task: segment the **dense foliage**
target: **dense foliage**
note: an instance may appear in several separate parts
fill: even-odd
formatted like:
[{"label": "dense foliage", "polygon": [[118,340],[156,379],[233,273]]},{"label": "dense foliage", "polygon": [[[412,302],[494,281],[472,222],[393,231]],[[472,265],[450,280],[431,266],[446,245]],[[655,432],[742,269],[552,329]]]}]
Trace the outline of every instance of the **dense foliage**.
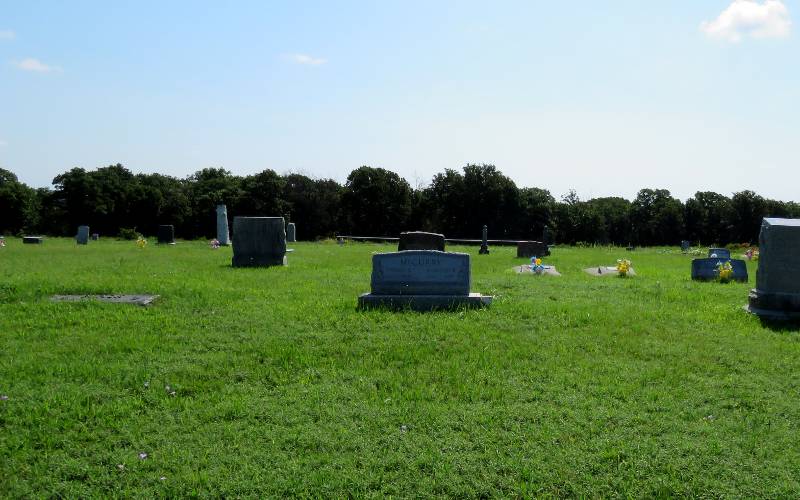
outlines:
[{"label": "dense foliage", "polygon": [[599,198],[583,201],[572,191],[557,201],[547,190],[535,187],[520,188],[493,165],[467,165],[460,171],[449,169],[435,175],[428,186],[416,189],[396,173],[380,168],[363,166],[352,171],[343,186],[331,179],[314,179],[298,174],[280,175],[270,169],[244,178],[221,168],[205,168],[184,179],[158,174],[134,174],[120,164],[89,171],[77,167],[55,177],[52,189],[33,189],[20,182],[14,173],[0,168],[0,234],[40,233],[71,236],[79,225],[88,224],[94,232],[116,236],[123,228],[154,235],[158,224],[175,224],[177,235],[184,238],[212,237],[215,233],[215,205],[226,203],[229,215],[282,216],[297,225],[299,238],[310,240],[341,234],[368,236],[394,236],[404,230],[427,230],[440,232],[451,238],[478,238],[485,223],[492,239],[541,239],[547,232],[551,241],[569,244],[591,243],[647,246],[677,244],[683,239],[702,244],[755,243],[763,216],[800,217],[800,204],[766,199],[748,190],[728,196],[712,192],[699,192],[684,203],[665,189],[642,189],[633,201],[618,197]]}]

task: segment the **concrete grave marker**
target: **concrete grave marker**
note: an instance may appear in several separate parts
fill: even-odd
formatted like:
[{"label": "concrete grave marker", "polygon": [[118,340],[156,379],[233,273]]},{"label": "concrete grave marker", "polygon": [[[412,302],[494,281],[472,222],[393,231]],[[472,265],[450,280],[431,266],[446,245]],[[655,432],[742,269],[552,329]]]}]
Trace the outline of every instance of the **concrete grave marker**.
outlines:
[{"label": "concrete grave marker", "polygon": [[764,218],[762,223],[759,241],[759,258],[756,279],[756,288],[749,293],[748,311],[769,319],[800,319],[800,219]]},{"label": "concrete grave marker", "polygon": [[399,252],[373,255],[372,262],[371,292],[360,296],[358,302],[360,308],[386,307],[394,309],[408,308],[418,311],[427,311],[439,309],[452,309],[460,307],[481,307],[491,303],[492,297],[470,292],[471,282],[470,254],[442,252],[429,250],[411,250]]},{"label": "concrete grave marker", "polygon": [[286,241],[289,242],[296,242],[296,228],[295,223],[288,223],[286,227]]},{"label": "concrete grave marker", "polygon": [[234,222],[232,267],[261,267],[286,265],[286,237],[284,217],[235,217]]},{"label": "concrete grave marker", "polygon": [[445,238],[443,234],[431,233],[427,232],[416,231],[412,232],[401,232],[398,245],[398,251],[413,250],[428,250],[445,251]]},{"label": "concrete grave marker", "polygon": [[123,304],[131,304],[143,306],[147,306],[153,303],[159,296],[157,295],[123,295],[101,294],[97,295],[87,294],[82,295],[55,295],[50,298],[55,302],[71,302],[94,301]]},{"label": "concrete grave marker", "polygon": [[230,245],[230,240],[226,205],[222,204],[216,206],[217,222],[217,239],[220,245],[225,246]]},{"label": "concrete grave marker", "polygon": [[87,245],[89,240],[89,233],[90,229],[89,226],[79,226],[77,234],[76,239],[77,244],[82,245]]}]

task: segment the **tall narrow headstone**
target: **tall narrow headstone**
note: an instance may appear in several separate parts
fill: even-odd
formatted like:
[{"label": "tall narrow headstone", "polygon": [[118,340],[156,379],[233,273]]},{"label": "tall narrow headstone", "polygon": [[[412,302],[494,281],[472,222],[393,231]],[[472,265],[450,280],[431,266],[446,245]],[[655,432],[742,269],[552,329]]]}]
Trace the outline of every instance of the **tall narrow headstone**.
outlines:
[{"label": "tall narrow headstone", "polygon": [[479,252],[479,254],[486,255],[484,254],[489,254],[488,241],[488,228],[485,224],[482,229],[482,243]]},{"label": "tall narrow headstone", "polygon": [[76,239],[77,244],[82,245],[87,245],[89,240],[89,233],[90,229],[89,226],[79,226],[77,234]]},{"label": "tall narrow headstone", "polygon": [[690,247],[690,242],[687,240],[682,240],[681,243],[681,251],[685,253],[689,251]]},{"label": "tall narrow headstone", "polygon": [[756,288],[751,291],[749,297],[749,311],[768,318],[800,318],[800,246],[800,219],[764,218],[762,223],[759,241],[759,260],[756,278]]},{"label": "tall narrow headstone", "polygon": [[234,217],[233,250],[232,267],[261,267],[286,265],[286,237],[284,217]]},{"label": "tall narrow headstone", "polygon": [[286,241],[289,242],[296,242],[296,228],[295,223],[288,223],[286,227]]},{"label": "tall narrow headstone", "polygon": [[230,244],[230,240],[226,205],[222,204],[216,206],[217,220],[217,239],[220,245],[226,246]]},{"label": "tall narrow headstone", "polygon": [[158,244],[175,244],[174,239],[174,225],[160,225],[158,228],[157,240]]}]

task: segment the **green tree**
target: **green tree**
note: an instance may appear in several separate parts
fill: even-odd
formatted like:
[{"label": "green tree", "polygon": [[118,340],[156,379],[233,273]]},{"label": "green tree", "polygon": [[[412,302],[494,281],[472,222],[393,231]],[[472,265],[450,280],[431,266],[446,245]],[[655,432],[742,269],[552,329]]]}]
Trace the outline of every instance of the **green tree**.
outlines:
[{"label": "green tree", "polygon": [[381,168],[363,166],[352,171],[347,179],[342,196],[343,217],[349,232],[367,236],[378,236],[395,235],[406,229],[412,206],[412,190],[408,182],[395,173]]}]

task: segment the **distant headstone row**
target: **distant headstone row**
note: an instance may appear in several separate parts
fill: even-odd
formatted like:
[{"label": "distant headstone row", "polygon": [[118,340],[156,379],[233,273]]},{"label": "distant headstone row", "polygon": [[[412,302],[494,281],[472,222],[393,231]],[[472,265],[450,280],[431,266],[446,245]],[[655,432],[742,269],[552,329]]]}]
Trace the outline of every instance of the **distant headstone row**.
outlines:
[{"label": "distant headstone row", "polygon": [[226,246],[230,245],[230,238],[228,224],[227,207],[223,204],[221,204],[216,206],[217,220],[217,238],[219,245]]}]

